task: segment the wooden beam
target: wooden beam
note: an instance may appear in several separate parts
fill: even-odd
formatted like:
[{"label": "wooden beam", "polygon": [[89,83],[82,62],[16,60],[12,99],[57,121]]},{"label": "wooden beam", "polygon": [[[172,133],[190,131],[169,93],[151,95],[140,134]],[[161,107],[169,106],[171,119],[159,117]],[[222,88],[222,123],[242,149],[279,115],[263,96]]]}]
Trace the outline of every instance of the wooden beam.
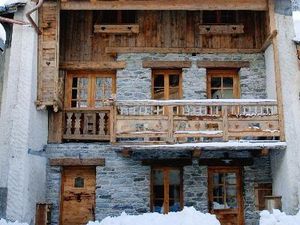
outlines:
[{"label": "wooden beam", "polygon": [[[275,76],[276,93],[278,108],[279,123],[280,131],[280,141],[285,141],[284,120],[283,100],[282,93],[282,87],[280,61],[279,56],[278,43],[277,34],[272,40],[274,54],[273,56],[274,58]],[[275,9],[274,0],[268,0],[269,20],[270,33],[275,30],[276,30]]]},{"label": "wooden beam", "polygon": [[249,166],[253,165],[253,158],[230,158],[226,159],[218,158],[202,158],[204,159],[199,159],[199,165],[214,166]]},{"label": "wooden beam", "polygon": [[52,158],[54,159],[50,159],[49,162],[50,166],[105,166],[105,159],[103,158],[88,158],[84,159],[74,158]]},{"label": "wooden beam", "polygon": [[196,149],[192,151],[192,158],[200,158],[202,153],[202,150],[200,149]]},{"label": "wooden beam", "polygon": [[243,34],[244,32],[244,25],[240,25],[236,24],[237,25],[201,25],[199,26],[200,32],[200,34],[215,35],[220,35],[237,34]]},{"label": "wooden beam", "polygon": [[262,51],[259,49],[236,49],[222,48],[218,49],[204,48],[169,48],[149,47],[105,47],[105,52],[109,54],[124,53],[162,53],[160,54],[169,53],[179,53],[177,54],[184,53],[191,54],[196,53],[194,54],[211,53],[259,53]]},{"label": "wooden beam", "polygon": [[190,61],[143,61],[143,67],[146,68],[152,68],[167,69],[171,69],[186,68],[190,68],[192,64],[192,62]]},{"label": "wooden beam", "polygon": [[89,62],[75,61],[72,61],[68,62],[62,62],[60,65],[60,69],[71,70],[113,70],[122,69],[126,68],[126,62],[124,61],[114,61],[108,62],[110,61],[104,62]]},{"label": "wooden beam", "polygon": [[135,24],[124,24],[120,25],[94,25],[94,33],[111,34],[138,34],[139,32],[139,25]]},{"label": "wooden beam", "polygon": [[192,165],[192,159],[190,158],[177,158],[175,159],[146,159],[142,160],[142,165],[149,166],[183,166]]},{"label": "wooden beam", "polygon": [[250,66],[250,62],[248,61],[197,61],[197,66],[201,68],[249,68]]},{"label": "wooden beam", "polygon": [[278,32],[277,30],[273,30],[271,34],[267,37],[261,48],[261,52],[264,52],[272,43],[273,38],[277,36]]},{"label": "wooden beam", "polygon": [[63,131],[63,112],[60,112],[62,111],[56,113],[52,111],[49,111],[48,114],[48,124],[49,122],[48,129],[48,143],[62,143]]},{"label": "wooden beam", "polygon": [[119,1],[115,0],[116,1],[61,1],[61,9],[64,10],[194,10],[242,10],[267,11],[267,0],[226,0],[228,1],[220,0],[171,0],[173,1],[165,0],[141,0]]}]

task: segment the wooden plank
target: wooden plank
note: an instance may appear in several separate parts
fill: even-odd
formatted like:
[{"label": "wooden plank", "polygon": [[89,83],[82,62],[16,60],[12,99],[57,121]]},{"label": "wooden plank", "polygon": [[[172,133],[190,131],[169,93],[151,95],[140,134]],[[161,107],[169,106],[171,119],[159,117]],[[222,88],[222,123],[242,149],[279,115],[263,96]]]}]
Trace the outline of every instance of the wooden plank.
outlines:
[{"label": "wooden plank", "polygon": [[103,158],[88,158],[84,159],[76,158],[51,158],[53,159],[49,159],[49,162],[50,166],[105,166],[105,159]]},{"label": "wooden plank", "polygon": [[[282,87],[280,62],[278,46],[278,40],[276,35],[272,40],[274,55],[275,78],[276,92],[278,110],[279,118],[279,123],[280,129],[279,127],[280,133],[280,139],[281,141],[285,141],[285,136],[284,117],[283,102],[282,91]],[[269,23],[269,25],[270,33],[276,30],[275,9],[274,0],[268,0],[269,18],[270,25]]]},{"label": "wooden plank", "polygon": [[109,54],[124,53],[175,53],[179,53],[177,54],[184,53],[191,53],[189,54],[196,53],[225,53],[261,53],[260,49],[224,49],[198,48],[167,48],[147,47],[105,47],[105,52]]},{"label": "wooden plank", "polygon": [[190,68],[192,64],[192,62],[190,61],[143,61],[143,67],[146,68],[152,68],[167,69],[171,69],[186,68]]},{"label": "wooden plank", "polygon": [[98,1],[94,2],[84,1],[72,1],[62,2],[61,5],[62,10],[248,10],[263,11],[267,10],[267,4],[266,0],[226,0],[228,1],[220,0],[174,0],[170,2],[169,0],[131,0],[129,1]]},{"label": "wooden plank", "polygon": [[237,34],[243,34],[244,32],[244,25],[240,25],[236,24],[237,25],[201,25],[199,26],[200,30],[200,34],[205,34],[209,35],[216,34],[220,35]]},{"label": "wooden plank", "polygon": [[105,61],[97,62],[92,62],[74,61],[70,61],[68,62],[64,62],[60,63],[60,69],[71,70],[107,70],[111,69],[114,70],[118,69],[122,69],[126,68],[126,62],[124,61],[111,61],[103,62]]},{"label": "wooden plank", "polygon": [[49,114],[49,123],[48,128],[49,126],[48,133],[48,143],[62,143],[63,129],[63,112],[57,112],[57,113],[50,111]]},{"label": "wooden plank", "polygon": [[249,68],[250,66],[250,62],[248,61],[197,61],[197,66],[200,68]]},{"label": "wooden plank", "polygon": [[37,203],[36,205],[36,209],[35,224],[38,225],[46,225],[50,224],[50,219],[52,218],[48,218],[48,215],[50,215],[52,204],[42,203]]},{"label": "wooden plank", "polygon": [[36,104],[38,109],[42,109],[48,106],[54,106],[56,112],[62,105],[61,99],[59,88],[59,69],[58,65],[59,61],[59,23],[60,25],[59,4],[56,2],[45,2],[40,9],[39,18],[39,27],[43,35],[39,35],[38,50],[39,54],[38,75],[38,91]]},{"label": "wooden plank", "polygon": [[98,24],[94,25],[94,33],[111,34],[138,34],[139,32],[139,25],[135,24],[131,24],[113,25],[96,25]]}]

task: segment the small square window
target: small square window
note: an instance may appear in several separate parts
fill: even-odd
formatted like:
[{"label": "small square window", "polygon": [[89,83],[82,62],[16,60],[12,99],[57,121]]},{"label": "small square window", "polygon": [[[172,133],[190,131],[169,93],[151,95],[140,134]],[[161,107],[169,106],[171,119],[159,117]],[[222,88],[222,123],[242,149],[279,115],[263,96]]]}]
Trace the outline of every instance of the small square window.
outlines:
[{"label": "small square window", "polygon": [[77,188],[83,188],[84,186],[84,178],[80,177],[76,177],[74,180],[74,187]]}]

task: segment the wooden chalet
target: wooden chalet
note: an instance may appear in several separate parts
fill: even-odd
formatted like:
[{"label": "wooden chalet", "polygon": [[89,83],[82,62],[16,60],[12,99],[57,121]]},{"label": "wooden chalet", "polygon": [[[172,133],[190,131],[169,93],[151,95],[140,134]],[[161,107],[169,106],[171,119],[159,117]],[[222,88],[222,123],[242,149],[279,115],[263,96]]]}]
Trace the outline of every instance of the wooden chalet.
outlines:
[{"label": "wooden chalet", "polygon": [[[179,210],[186,205],[195,207],[200,210],[217,214],[222,225],[249,225],[258,220],[254,211],[263,208],[263,196],[272,194],[269,158],[269,150],[285,148],[280,72],[278,60],[277,32],[274,20],[274,0],[105,0],[67,0],[55,1],[45,0],[39,12],[39,27],[42,33],[39,37],[38,94],[36,104],[39,109],[47,109],[49,113],[49,168],[47,174],[52,178],[53,168],[62,167],[59,197],[47,199],[53,204],[53,219],[51,224],[74,225],[116,214],[122,209],[134,214],[150,211],[165,213]],[[264,53],[271,45],[273,49],[274,73],[276,99],[268,99]],[[128,177],[135,177],[128,185],[120,170],[120,176],[108,171],[118,171],[118,161]],[[142,202],[133,200],[121,191],[134,189]],[[147,168],[145,177],[136,178],[137,170],[131,171],[133,162],[143,171]],[[124,194],[113,197],[112,190],[119,192]],[[111,174],[110,179],[116,179],[117,187],[108,179]],[[60,154],[52,153],[68,147]],[[133,205],[124,204],[131,200]]]}]

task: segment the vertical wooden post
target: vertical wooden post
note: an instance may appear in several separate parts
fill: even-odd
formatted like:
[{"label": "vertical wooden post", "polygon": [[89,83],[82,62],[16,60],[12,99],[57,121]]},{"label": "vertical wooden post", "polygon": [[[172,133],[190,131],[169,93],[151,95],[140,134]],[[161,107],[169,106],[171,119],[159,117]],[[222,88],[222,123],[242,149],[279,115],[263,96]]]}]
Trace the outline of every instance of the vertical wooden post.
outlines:
[{"label": "vertical wooden post", "polygon": [[[276,90],[277,101],[278,109],[279,120],[280,134],[280,139],[281,141],[285,141],[284,122],[283,100],[282,93],[282,88],[281,84],[282,84],[281,78],[280,63],[278,47],[278,41],[277,36],[279,35],[276,35],[272,40],[274,55],[275,78]],[[273,30],[276,30],[275,9],[275,6],[274,1],[276,0],[268,0],[269,23],[270,32],[271,34]]]},{"label": "vertical wooden post", "polygon": [[174,143],[175,139],[174,141],[174,115],[173,108],[175,107],[171,106],[167,106],[168,122],[168,140],[166,140],[170,143]]},{"label": "vertical wooden post", "polygon": [[224,141],[228,141],[228,106],[224,105],[222,107],[223,126],[223,139]]},{"label": "vertical wooden post", "polygon": [[117,118],[117,107],[115,101],[114,101],[110,111],[110,141],[112,144],[116,143],[116,134]]}]

